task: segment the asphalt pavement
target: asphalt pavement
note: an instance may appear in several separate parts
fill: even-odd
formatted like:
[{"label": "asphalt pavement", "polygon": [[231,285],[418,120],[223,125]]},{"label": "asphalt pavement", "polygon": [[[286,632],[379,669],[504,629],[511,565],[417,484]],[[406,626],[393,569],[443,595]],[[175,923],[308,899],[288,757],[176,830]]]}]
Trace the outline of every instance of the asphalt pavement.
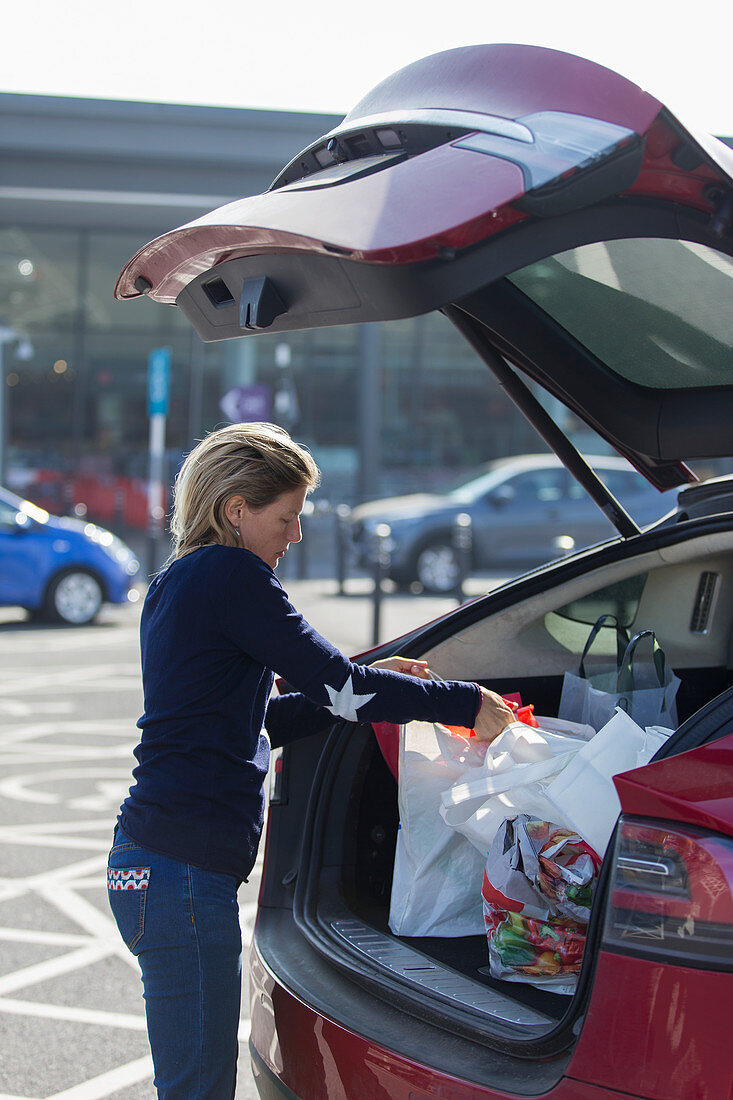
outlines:
[{"label": "asphalt pavement", "polygon": [[[135,722],[142,709],[138,648],[139,604],[105,609],[93,626],[79,628],[45,627],[27,622],[22,611],[0,608],[0,1006],[0,1100],[152,1100],[154,1093],[137,964],[120,940],[108,908],[104,870],[117,808],[127,790],[136,739]],[[283,579],[292,599],[318,629],[348,654],[364,651],[373,643],[374,612],[369,579],[350,579],[341,595],[335,580]],[[457,605],[453,598],[387,596],[380,607],[380,638],[395,637]],[[240,1066],[236,1100],[257,1100],[247,1052],[249,1020],[245,985],[240,1033]],[[261,863],[241,891],[240,902],[244,942],[249,943],[255,915]],[[466,583],[468,597],[493,586],[500,578],[480,578]]]}]

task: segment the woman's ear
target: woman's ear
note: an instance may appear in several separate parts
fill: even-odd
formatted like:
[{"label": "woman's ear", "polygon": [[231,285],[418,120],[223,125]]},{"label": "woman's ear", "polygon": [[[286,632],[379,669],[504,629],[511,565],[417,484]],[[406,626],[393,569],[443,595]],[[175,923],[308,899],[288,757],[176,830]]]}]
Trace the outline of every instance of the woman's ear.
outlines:
[{"label": "woman's ear", "polygon": [[238,523],[241,518],[246,507],[246,503],[244,499],[241,495],[236,495],[227,499],[224,505],[224,514],[228,521],[234,525]]}]

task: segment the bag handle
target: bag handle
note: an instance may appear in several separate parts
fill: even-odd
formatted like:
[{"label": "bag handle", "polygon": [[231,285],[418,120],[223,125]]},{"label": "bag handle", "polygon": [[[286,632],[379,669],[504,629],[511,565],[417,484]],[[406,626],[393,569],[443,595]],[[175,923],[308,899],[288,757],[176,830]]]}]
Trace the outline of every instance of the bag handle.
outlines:
[{"label": "bag handle", "polygon": [[585,667],[585,661],[590,649],[601,630],[607,623],[615,625],[616,631],[617,653],[616,663],[617,669],[621,669],[626,651],[630,643],[627,630],[619,622],[616,616],[612,614],[604,614],[597,619],[590,632],[581,656],[578,673],[582,679],[587,679]]},{"label": "bag handle", "polygon": [[[664,652],[657,641],[654,631],[650,630],[642,630],[635,635],[628,644],[624,653],[619,671],[617,684],[619,693],[629,693],[634,691],[634,672],[633,663],[638,645],[645,638],[652,638],[652,651],[653,661],[660,689],[664,687],[666,675],[666,661]],[[619,699],[619,704],[623,709],[627,709],[628,701]]]}]

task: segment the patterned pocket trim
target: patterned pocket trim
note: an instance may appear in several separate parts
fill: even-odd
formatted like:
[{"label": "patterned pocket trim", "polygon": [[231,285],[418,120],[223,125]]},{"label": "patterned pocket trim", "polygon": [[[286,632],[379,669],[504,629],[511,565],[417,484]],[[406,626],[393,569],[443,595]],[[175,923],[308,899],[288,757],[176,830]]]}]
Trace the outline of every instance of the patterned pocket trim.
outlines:
[{"label": "patterned pocket trim", "polygon": [[112,868],[107,869],[108,890],[144,890],[148,888],[151,868],[124,868],[120,869]]}]

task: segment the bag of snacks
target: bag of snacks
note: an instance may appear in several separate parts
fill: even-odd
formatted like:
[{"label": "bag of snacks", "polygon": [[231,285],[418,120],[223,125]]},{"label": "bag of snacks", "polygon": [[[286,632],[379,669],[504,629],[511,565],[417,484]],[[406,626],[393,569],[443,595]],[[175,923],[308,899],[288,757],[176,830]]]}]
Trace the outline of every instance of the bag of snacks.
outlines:
[{"label": "bag of snacks", "polygon": [[524,814],[505,821],[496,834],[488,853],[482,888],[484,918],[489,950],[489,970],[492,977],[531,984],[560,993],[574,993],[585,944],[586,930],[601,859],[578,834],[569,829]]}]

